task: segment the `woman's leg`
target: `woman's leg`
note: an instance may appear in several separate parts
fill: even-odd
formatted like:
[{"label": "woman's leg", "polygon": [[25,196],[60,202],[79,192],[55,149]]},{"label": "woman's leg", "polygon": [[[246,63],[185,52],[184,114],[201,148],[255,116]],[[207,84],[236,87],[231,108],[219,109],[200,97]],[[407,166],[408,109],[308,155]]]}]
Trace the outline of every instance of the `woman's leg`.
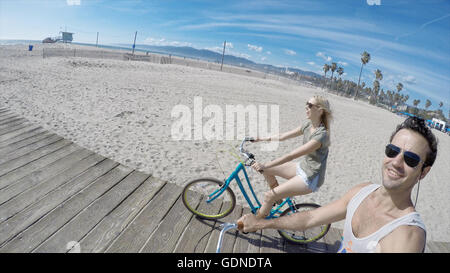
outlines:
[{"label": "woman's leg", "polygon": [[258,212],[257,217],[259,218],[263,218],[269,215],[270,211],[275,200],[281,199],[289,197],[308,194],[312,192],[307,185],[300,176],[295,175],[295,176],[287,181],[281,185],[276,187],[265,193],[264,197],[264,201],[261,207]]},{"label": "woman's leg", "polygon": [[277,176],[281,177],[285,179],[290,179],[295,176],[296,176],[296,173],[297,163],[292,162],[288,162],[281,165],[265,169],[264,168],[263,175],[271,190],[279,185],[277,179],[274,177]]}]

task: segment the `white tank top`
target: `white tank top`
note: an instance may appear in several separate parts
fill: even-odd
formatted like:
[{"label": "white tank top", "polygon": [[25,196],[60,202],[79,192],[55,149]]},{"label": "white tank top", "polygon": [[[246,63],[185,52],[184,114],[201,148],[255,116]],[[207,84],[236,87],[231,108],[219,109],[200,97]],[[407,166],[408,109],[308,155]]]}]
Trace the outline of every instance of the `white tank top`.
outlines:
[{"label": "white tank top", "polygon": [[377,189],[382,185],[375,184],[371,184],[361,189],[361,190],[352,198],[347,207],[346,217],[341,245],[337,253],[348,253],[352,252],[361,253],[367,253],[374,252],[379,241],[391,232],[396,228],[402,225],[413,225],[418,226],[426,232],[425,226],[420,217],[419,213],[415,212],[410,213],[396,219],[388,223],[375,232],[368,236],[361,238],[356,238],[353,233],[351,224],[354,213],[364,199],[371,193]]}]

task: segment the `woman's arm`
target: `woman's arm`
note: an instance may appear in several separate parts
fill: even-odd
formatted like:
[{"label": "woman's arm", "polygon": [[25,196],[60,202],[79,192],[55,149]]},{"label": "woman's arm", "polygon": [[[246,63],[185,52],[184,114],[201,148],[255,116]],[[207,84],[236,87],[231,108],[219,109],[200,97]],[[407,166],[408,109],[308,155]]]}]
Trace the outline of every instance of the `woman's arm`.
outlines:
[{"label": "woman's arm", "polygon": [[315,140],[310,140],[310,141],[296,149],[286,155],[265,164],[264,163],[264,168],[268,168],[280,165],[293,160],[299,157],[310,153],[320,148],[321,147],[321,143],[319,141]]},{"label": "woman's arm", "polygon": [[264,138],[257,138],[257,141],[282,141],[295,137],[302,135],[303,133],[301,130],[301,126],[290,131],[283,133],[282,134]]}]

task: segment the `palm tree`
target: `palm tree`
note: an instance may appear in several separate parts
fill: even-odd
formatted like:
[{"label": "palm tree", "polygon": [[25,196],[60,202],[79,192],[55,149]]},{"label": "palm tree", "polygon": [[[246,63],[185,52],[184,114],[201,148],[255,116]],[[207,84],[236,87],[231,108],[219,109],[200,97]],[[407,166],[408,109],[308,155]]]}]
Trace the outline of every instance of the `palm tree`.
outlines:
[{"label": "palm tree", "polygon": [[[375,98],[375,102],[379,101],[378,100],[378,92],[380,87],[379,80],[380,82],[383,78],[383,76],[380,70],[378,69],[376,69],[374,73],[375,73],[376,79],[376,80],[374,83],[374,89],[376,94]],[[375,83],[376,81],[377,85],[377,88],[375,88]]]},{"label": "palm tree", "polygon": [[323,68],[325,80],[326,83],[326,75],[327,73],[330,69],[331,68],[330,65],[326,64],[324,64]]},{"label": "palm tree", "polygon": [[428,99],[427,98],[425,106],[426,110],[432,105],[431,101]]},{"label": "palm tree", "polygon": [[402,83],[398,83],[396,87],[397,88],[397,92],[400,92],[403,88],[403,84]]},{"label": "palm tree", "polygon": [[333,80],[333,75],[337,68],[337,65],[334,61],[331,65],[330,70],[331,68],[332,74],[330,79],[331,79],[330,85],[330,89],[332,89],[332,85],[331,87]]},{"label": "palm tree", "polygon": [[414,114],[416,114],[417,116],[418,110],[417,106],[420,102],[420,100],[419,99],[415,99],[413,102],[414,107],[415,105]]},{"label": "palm tree", "polygon": [[356,91],[354,99],[356,99],[357,98],[358,90],[360,82],[361,75],[364,64],[365,66],[370,60],[370,54],[368,52],[364,51],[361,55],[361,61],[362,63],[360,72],[358,82],[358,87]]},{"label": "palm tree", "polygon": [[338,67],[336,71],[338,73],[340,80],[342,80],[341,77],[344,72],[344,69],[342,67]]},{"label": "palm tree", "polygon": [[340,78],[344,72],[344,69],[342,67],[338,67],[336,71],[339,75]]},{"label": "palm tree", "polygon": [[376,104],[377,100],[377,99],[380,87],[380,84],[378,80],[375,80],[373,83],[373,91],[375,102]]},{"label": "palm tree", "polygon": [[439,104],[439,108],[442,108],[443,104],[442,100]]}]

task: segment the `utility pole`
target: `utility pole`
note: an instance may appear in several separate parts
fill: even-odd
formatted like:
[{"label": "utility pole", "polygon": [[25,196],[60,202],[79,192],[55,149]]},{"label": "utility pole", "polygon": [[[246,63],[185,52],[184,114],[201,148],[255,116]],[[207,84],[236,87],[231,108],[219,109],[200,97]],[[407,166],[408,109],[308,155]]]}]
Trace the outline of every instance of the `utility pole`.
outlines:
[{"label": "utility pole", "polygon": [[221,70],[222,71],[224,56],[226,44],[226,41],[224,41],[223,54],[222,55]]},{"label": "utility pole", "polygon": [[97,48],[98,46],[98,40],[99,32],[97,32],[96,46]]},{"label": "utility pole", "polygon": [[133,46],[132,54],[134,55],[135,46],[136,40],[137,32],[136,30],[135,34]]}]

